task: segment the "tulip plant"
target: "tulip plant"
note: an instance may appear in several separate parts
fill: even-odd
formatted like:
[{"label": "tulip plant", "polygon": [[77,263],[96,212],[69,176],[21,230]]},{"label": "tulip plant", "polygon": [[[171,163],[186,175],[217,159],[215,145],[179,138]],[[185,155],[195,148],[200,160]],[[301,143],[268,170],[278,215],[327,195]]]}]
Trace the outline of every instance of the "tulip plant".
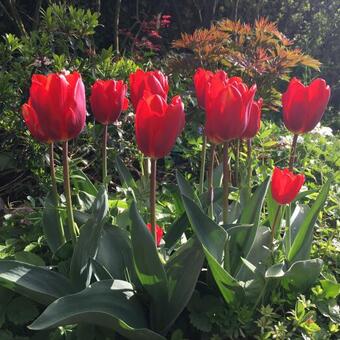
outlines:
[{"label": "tulip plant", "polygon": [[[58,272],[56,268],[35,266],[18,261],[0,260],[0,284],[42,304],[47,309],[28,327],[34,331],[72,324],[88,324],[116,332],[129,339],[164,339],[170,328],[187,305],[199,280],[212,290],[216,289],[229,306],[247,305],[253,313],[277,285],[284,284],[303,290],[311,286],[320,273],[322,260],[309,258],[314,225],[327,197],[331,179],[327,180],[311,207],[297,203],[303,195],[299,193],[305,181],[304,174],[294,174],[294,164],[298,173],[296,154],[296,141],[298,135],[312,130],[320,120],[326,108],[331,90],[322,79],[316,79],[307,87],[294,77],[282,97],[284,124],[294,135],[290,160],[287,169],[274,168],[273,175],[256,188],[252,187],[252,139],[260,129],[262,98],[255,99],[256,85],[247,86],[240,77],[229,78],[226,72],[198,69],[193,78],[199,107],[206,113],[199,182],[197,186],[189,183],[179,171],[176,175],[182,213],[166,232],[157,223],[156,207],[157,201],[157,161],[169,154],[185,125],[184,107],[180,95],[168,100],[168,79],[159,71],[138,71],[130,75],[130,97],[135,113],[135,125],[136,144],[151,165],[148,214],[140,214],[143,209],[136,198],[140,180],[135,180],[118,156],[115,165],[123,183],[132,195],[126,196],[129,207],[128,229],[114,224],[116,216],[110,216],[108,199],[107,148],[108,125],[114,123],[128,106],[126,84],[119,80],[97,80],[92,87],[90,99],[91,109],[96,120],[103,125],[102,159],[103,185],[94,186],[85,176],[85,190],[91,200],[91,208],[83,212],[76,211],[72,203],[68,154],[68,141],[76,137],[84,127],[86,112],[84,84],[79,73],[39,75],[33,75],[29,101],[21,108],[24,120],[33,137],[39,141],[50,144],[51,192],[45,203],[44,231],[48,245],[56,256],[71,248],[71,257],[67,275]],[[247,149],[246,171],[241,171],[240,161],[237,156],[238,188],[230,186],[231,144],[239,146],[241,141],[246,141]],[[64,192],[67,207],[60,201],[55,177],[53,145],[59,143],[63,146]],[[214,160],[220,148],[222,152],[222,166],[215,166]],[[237,199],[229,194],[233,191],[238,193]],[[184,232],[188,237],[185,242],[181,237]],[[67,215],[66,224],[63,212],[66,207]]]}]

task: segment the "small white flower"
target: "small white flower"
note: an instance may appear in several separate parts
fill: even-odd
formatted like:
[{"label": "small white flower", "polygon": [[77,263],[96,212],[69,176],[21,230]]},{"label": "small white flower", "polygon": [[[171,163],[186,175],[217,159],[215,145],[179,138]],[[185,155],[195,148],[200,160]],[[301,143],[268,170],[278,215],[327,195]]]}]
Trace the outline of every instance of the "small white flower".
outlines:
[{"label": "small white flower", "polygon": [[329,136],[332,137],[333,135],[333,130],[329,127],[321,126],[321,123],[318,123],[314,129],[314,130],[311,131],[312,134],[318,134],[325,137]]},{"label": "small white flower", "polygon": [[[286,136],[280,136],[278,141],[279,145],[289,148],[291,147],[293,139],[293,137],[292,135],[288,135]],[[298,144],[303,142],[303,137],[299,135],[297,141]]]}]

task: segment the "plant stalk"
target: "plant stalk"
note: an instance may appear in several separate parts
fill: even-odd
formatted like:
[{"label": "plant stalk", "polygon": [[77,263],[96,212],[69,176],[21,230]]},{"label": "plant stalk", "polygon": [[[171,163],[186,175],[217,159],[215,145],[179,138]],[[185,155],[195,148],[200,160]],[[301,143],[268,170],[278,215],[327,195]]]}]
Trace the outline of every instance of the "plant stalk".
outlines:
[{"label": "plant stalk", "polygon": [[208,171],[208,190],[209,204],[208,213],[210,218],[213,219],[214,215],[213,202],[214,198],[213,181],[214,160],[215,154],[216,145],[214,144],[211,145],[210,153]]},{"label": "plant stalk", "polygon": [[248,196],[250,199],[251,194],[252,170],[252,139],[247,139],[247,180]]},{"label": "plant stalk", "polygon": [[200,174],[199,183],[199,194],[202,194],[204,190],[205,169],[206,157],[206,152],[207,138],[204,134],[203,138],[203,142],[201,154]]},{"label": "plant stalk", "polygon": [[69,171],[68,150],[68,141],[64,141],[66,142],[63,142],[63,166],[64,188],[66,201],[67,213],[67,217],[70,236],[71,236],[72,244],[75,245],[76,243],[77,234],[76,227],[74,220],[72,206],[71,192],[70,179]]},{"label": "plant stalk", "polygon": [[[54,143],[50,143],[49,146],[50,167],[51,182],[52,186],[52,191],[54,203],[58,211],[58,216],[59,214],[59,194],[58,196],[56,177],[55,170],[54,149]],[[66,243],[65,242],[65,236],[63,227],[62,222],[60,216],[59,217],[58,222],[57,224],[59,237],[60,239],[60,244]]]},{"label": "plant stalk", "polygon": [[107,188],[106,180],[107,176],[107,149],[108,131],[108,126],[109,125],[105,124],[103,129],[103,133],[102,152],[102,181],[105,187]]},{"label": "plant stalk", "polygon": [[229,159],[228,161],[229,156],[228,154],[229,142],[227,141],[228,142],[224,142],[223,147],[223,224],[225,225],[227,224],[228,216],[228,207],[229,187],[229,176],[230,178],[229,169]]},{"label": "plant stalk", "polygon": [[236,147],[235,164],[235,181],[236,187],[239,187],[239,173],[240,155],[240,139],[237,139],[236,143]]},{"label": "plant stalk", "polygon": [[273,224],[271,230],[271,244],[273,247],[273,243],[275,235],[275,230],[279,215],[280,215],[281,207],[281,205],[278,205],[274,218]]},{"label": "plant stalk", "polygon": [[151,222],[150,220],[151,226],[151,230],[156,246],[157,246],[156,225],[156,170],[157,160],[155,159],[151,159],[151,164],[150,185],[150,208]]},{"label": "plant stalk", "polygon": [[296,155],[296,150],[298,135],[296,134],[294,134],[292,143],[290,156],[289,163],[289,170],[292,171],[294,166],[294,163]]}]

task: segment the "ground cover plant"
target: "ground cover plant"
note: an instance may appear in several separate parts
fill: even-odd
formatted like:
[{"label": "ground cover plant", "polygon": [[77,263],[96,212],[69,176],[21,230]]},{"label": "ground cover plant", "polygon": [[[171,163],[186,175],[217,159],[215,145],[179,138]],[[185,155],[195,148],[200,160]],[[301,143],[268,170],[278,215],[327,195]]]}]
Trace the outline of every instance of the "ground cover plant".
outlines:
[{"label": "ground cover plant", "polygon": [[[20,38],[7,33],[1,46],[2,111],[1,134],[8,142],[1,141],[1,170],[5,179],[2,188],[8,203],[1,201],[3,211],[0,241],[0,339],[205,339],[274,338],[335,339],[339,334],[338,277],[339,233],[338,222],[339,142],[335,131],[322,124],[334,88],[319,75],[307,80],[294,77],[293,70],[300,64],[313,68],[321,66],[318,61],[293,48],[291,42],[268,19],[258,19],[253,26],[230,20],[215,23],[210,29],[199,30],[176,41],[173,52],[163,59],[154,56],[161,50],[143,42],[141,36],[159,28],[156,20],[137,22],[143,29],[132,41],[137,40],[130,59],[116,55],[112,48],[96,50],[94,33],[98,25],[99,14],[61,4],[53,4],[43,11],[40,31]],[[204,59],[199,49],[204,46]]]}]

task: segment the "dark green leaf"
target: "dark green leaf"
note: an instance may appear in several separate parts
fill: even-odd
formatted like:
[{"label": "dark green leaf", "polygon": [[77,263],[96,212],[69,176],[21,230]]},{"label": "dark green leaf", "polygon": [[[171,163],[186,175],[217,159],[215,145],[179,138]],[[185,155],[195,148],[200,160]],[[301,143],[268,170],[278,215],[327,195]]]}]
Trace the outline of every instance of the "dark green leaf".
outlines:
[{"label": "dark green leaf", "polygon": [[72,282],[80,289],[85,287],[90,282],[89,277],[91,274],[89,271],[89,259],[94,257],[98,250],[98,244],[102,229],[108,210],[108,202],[107,193],[104,187],[101,187],[91,209],[91,216],[84,226],[80,230],[80,235],[74,250],[71,263],[70,274]]},{"label": "dark green leaf", "polygon": [[133,178],[130,172],[125,165],[117,155],[115,158],[115,162],[116,168],[119,174],[121,181],[123,185],[129,188],[136,189],[137,187],[136,183]]},{"label": "dark green leaf", "polygon": [[165,310],[166,322],[166,329],[171,325],[186,306],[192,294],[203,264],[204,256],[203,250],[200,244],[196,238],[192,238],[185,244],[180,247],[170,258],[165,267],[168,280],[168,285],[169,299],[168,306]]},{"label": "dark green leaf", "polygon": [[31,321],[36,318],[39,314],[38,308],[31,301],[24,297],[15,297],[9,304],[7,308],[7,312],[6,312],[8,320],[16,325],[23,325]]},{"label": "dark green leaf", "polygon": [[0,285],[7,288],[15,291],[33,300],[43,304],[48,304],[60,297],[74,292],[74,290],[69,281],[69,280],[60,274],[47,269],[15,261],[5,260],[0,260]]},{"label": "dark green leaf", "polygon": [[132,222],[131,235],[131,239],[135,266],[138,277],[142,285],[150,296],[152,301],[151,310],[151,324],[153,329],[157,329],[162,327],[162,316],[164,312],[164,302],[168,300],[167,283],[166,273],[160,259],[152,236],[137,210],[135,202],[132,202],[130,209],[130,217]]},{"label": "dark green leaf", "polygon": [[44,207],[42,219],[42,225],[45,237],[48,245],[54,254],[57,250],[57,249],[65,243],[65,237],[63,234],[63,226],[62,221],[58,207],[57,203],[52,192],[49,192],[46,197]]},{"label": "dark green leaf", "polygon": [[19,252],[15,253],[15,258],[17,261],[26,263],[38,266],[45,266],[45,264],[42,258],[39,256],[33,253],[24,251]]},{"label": "dark green leaf", "polygon": [[97,325],[113,329],[122,335],[129,339],[144,340],[157,340],[164,339],[162,336],[148,329],[148,323],[143,306],[139,301],[136,296],[131,285],[126,282],[118,280],[105,280],[93,284],[79,293],[62,297],[47,307],[43,314],[28,327],[33,330],[40,330],[57,327],[63,325],[82,323]]},{"label": "dark green leaf", "polygon": [[292,262],[291,261],[295,259],[302,247],[305,239],[311,233],[313,229],[319,213],[323,206],[327,198],[330,187],[331,181],[332,178],[329,178],[322,188],[320,193],[309,211],[299,227],[299,229],[290,249],[288,256],[288,261]]}]

